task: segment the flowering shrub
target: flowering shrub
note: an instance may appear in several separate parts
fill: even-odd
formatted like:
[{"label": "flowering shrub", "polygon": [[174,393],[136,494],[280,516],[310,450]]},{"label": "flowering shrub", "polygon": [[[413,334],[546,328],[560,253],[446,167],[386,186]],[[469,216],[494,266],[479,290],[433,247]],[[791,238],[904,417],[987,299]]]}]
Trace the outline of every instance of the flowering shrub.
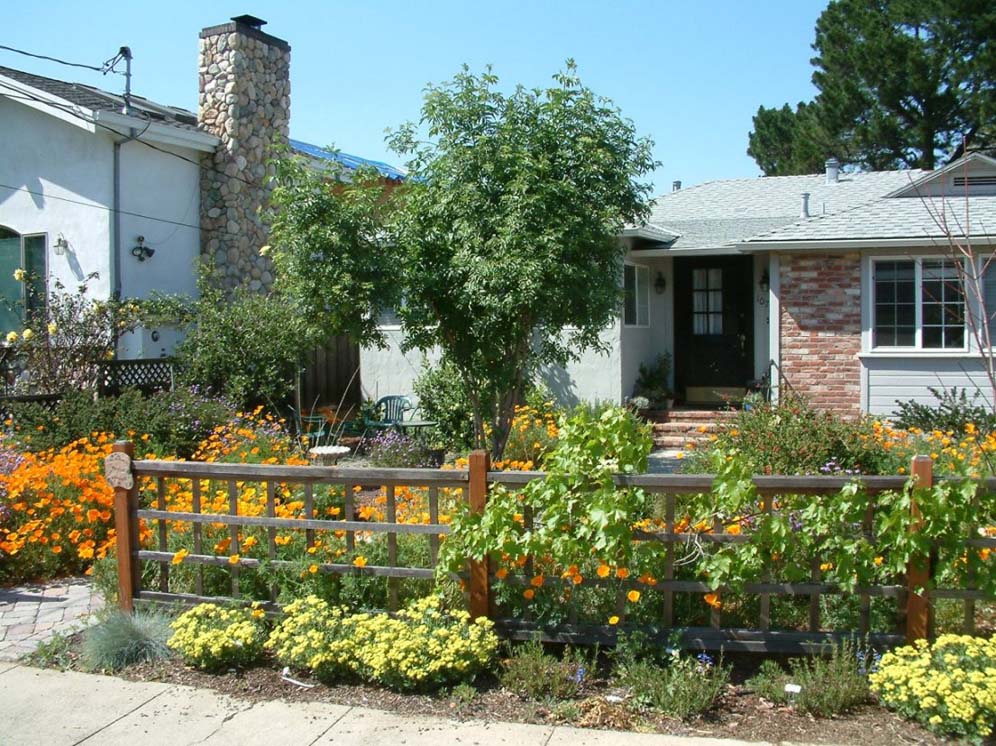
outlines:
[{"label": "flowering shrub", "polygon": [[427,597],[411,604],[394,618],[384,614],[363,614],[355,616],[357,671],[363,678],[391,688],[403,690],[433,688],[471,679],[495,658],[499,640],[492,630],[493,622],[483,617],[472,621],[466,610],[442,610],[436,597]]},{"label": "flowering shrub", "polygon": [[0,581],[11,582],[46,578],[82,572],[93,560],[105,557],[114,544],[115,538],[112,522],[113,490],[103,477],[103,459],[110,451],[111,441],[106,435],[97,434],[92,438],[81,439],[56,451],[18,454],[8,450],[3,452],[0,491],[3,507],[0,518]]},{"label": "flowering shrub", "polygon": [[[459,505],[453,519],[453,531],[444,543],[439,565],[444,572],[459,570],[466,558],[482,559],[498,552],[502,560],[497,564],[495,594],[500,603],[511,605],[514,614],[524,603],[549,621],[564,614],[574,586],[587,577],[626,579],[631,575],[652,578],[637,568],[653,559],[657,549],[649,542],[631,542],[633,522],[646,515],[652,503],[644,491],[630,488],[616,489],[612,476],[617,473],[638,473],[644,470],[651,445],[648,427],[623,408],[610,408],[597,415],[580,409],[562,423],[557,444],[546,460],[547,478],[530,482],[519,490],[493,488],[484,514],[473,514]],[[533,558],[532,572],[517,579],[530,581],[525,590],[511,582],[510,573],[522,574]],[[528,527],[524,516],[530,512],[534,515],[533,525]],[[638,601],[641,593],[635,590],[631,603]]]},{"label": "flowering shrub", "polygon": [[293,601],[284,608],[284,617],[271,633],[266,644],[280,663],[301,670],[310,671],[322,681],[331,681],[349,673],[356,668],[355,622],[342,607],[330,606],[325,600],[313,595]]},{"label": "flowering shrub", "polygon": [[516,407],[514,416],[503,456],[503,461],[510,462],[530,463],[536,468],[542,468],[544,460],[555,444],[559,434],[558,413],[551,400],[538,405],[525,405]]},{"label": "flowering shrub", "polygon": [[333,607],[314,595],[287,605],[285,618],[270,636],[268,643],[281,663],[310,671],[326,681],[351,673],[370,681],[401,690],[426,689],[471,679],[494,659],[499,640],[492,630],[492,622],[482,617],[472,622],[466,611],[445,611],[436,597],[428,597],[415,601],[394,617],[384,614],[348,614],[344,609]]},{"label": "flowering shrub", "polygon": [[417,439],[399,432],[393,429],[389,429],[378,434],[367,442],[366,449],[371,463],[378,467],[389,468],[426,468],[433,464],[427,447],[424,443]]},{"label": "flowering shrub", "polygon": [[895,710],[905,717],[919,721],[935,732],[963,737],[977,743],[992,734],[996,715],[996,637],[985,639],[962,635],[942,635],[932,644],[920,639],[912,646],[904,646],[884,655],[878,671],[870,675],[871,687],[885,706]]},{"label": "flowering shrub", "polygon": [[213,604],[205,603],[196,606],[178,617],[171,625],[174,632],[167,644],[181,655],[188,664],[207,670],[222,670],[230,667],[251,665],[262,656],[266,637],[264,622],[265,615],[261,608],[224,608]]}]

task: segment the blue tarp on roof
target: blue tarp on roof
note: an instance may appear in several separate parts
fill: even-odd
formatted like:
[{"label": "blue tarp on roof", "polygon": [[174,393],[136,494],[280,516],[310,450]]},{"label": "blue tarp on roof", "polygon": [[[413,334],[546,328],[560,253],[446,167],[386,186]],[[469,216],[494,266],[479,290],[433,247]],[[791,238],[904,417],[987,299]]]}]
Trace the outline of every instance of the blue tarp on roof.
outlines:
[{"label": "blue tarp on roof", "polygon": [[403,180],[406,176],[405,172],[384,162],[376,161],[340,152],[334,152],[318,146],[291,139],[289,143],[294,150],[318,159],[333,161],[339,163],[347,168],[354,170],[362,166],[375,168],[382,175],[391,179]]}]

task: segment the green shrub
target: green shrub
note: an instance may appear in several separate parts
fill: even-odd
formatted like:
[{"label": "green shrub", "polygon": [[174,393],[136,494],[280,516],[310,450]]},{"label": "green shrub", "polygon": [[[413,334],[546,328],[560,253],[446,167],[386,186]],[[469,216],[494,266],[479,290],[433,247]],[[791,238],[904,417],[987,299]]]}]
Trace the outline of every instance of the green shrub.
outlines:
[{"label": "green shrub", "polygon": [[987,639],[963,635],[942,635],[932,644],[920,639],[914,645],[901,647],[883,655],[877,672],[870,675],[871,688],[885,706],[910,719],[918,721],[937,733],[962,737],[974,743],[980,743],[991,735],[996,718],[996,635]]},{"label": "green shrub", "polygon": [[136,610],[132,615],[114,610],[102,621],[86,630],[83,637],[82,662],[89,670],[114,672],[132,664],[153,661],[168,657],[171,653],[166,641],[171,637],[170,616],[161,611]]},{"label": "green shrub", "polygon": [[778,404],[763,403],[740,412],[709,445],[686,451],[683,472],[710,472],[713,452],[735,450],[755,473],[800,475],[811,474],[895,474],[901,464],[871,436],[873,423],[863,420],[846,420],[830,412],[816,410],[802,399],[785,396]]},{"label": "green shrub", "polygon": [[264,404],[274,407],[289,400],[296,384],[302,355],[319,341],[314,335],[314,329],[291,302],[281,296],[253,292],[245,288],[234,290],[229,296],[209,282],[201,282],[201,298],[192,306],[193,324],[176,352],[183,381],[222,393],[242,409]]},{"label": "green shrub", "polygon": [[712,708],[725,689],[729,679],[730,667],[714,660],[704,653],[695,658],[679,656],[676,650],[671,661],[663,666],[649,660],[628,660],[616,670],[615,680],[630,690],[634,704],[672,717],[687,719],[701,714]]},{"label": "green shrub", "polygon": [[254,663],[262,656],[265,639],[264,612],[258,608],[225,608],[203,602],[179,616],[171,625],[173,633],[167,643],[169,647],[177,651],[188,664],[210,671],[224,670],[233,667],[244,667]]},{"label": "green shrub", "polygon": [[474,431],[472,409],[470,398],[454,365],[444,360],[434,366],[425,366],[413,384],[413,391],[418,399],[420,413],[427,420],[435,421],[440,435],[450,450],[467,450],[473,445]]},{"label": "green shrub", "polygon": [[[831,717],[848,711],[868,700],[869,688],[865,670],[869,655],[850,642],[845,642],[834,646],[828,657],[817,656],[792,659],[789,663],[789,672],[785,671],[776,661],[764,661],[757,675],[747,682],[748,688],[771,702],[791,704],[799,710],[818,717]],[[784,691],[787,684],[797,684],[801,690],[796,694]]]},{"label": "green shrub", "polygon": [[893,419],[896,426],[905,429],[917,429],[927,432],[935,430],[965,433],[967,425],[972,424],[985,434],[996,430],[996,415],[985,403],[979,391],[974,391],[970,399],[967,390],[956,387],[940,390],[933,387],[927,387],[937,402],[932,406],[912,400],[904,401],[896,401],[897,408]]},{"label": "green shrub", "polygon": [[584,682],[587,673],[593,667],[581,652],[570,648],[565,649],[562,658],[547,654],[539,641],[529,641],[513,647],[511,656],[504,661],[500,677],[501,685],[520,696],[536,700],[560,700],[576,697]]},{"label": "green shrub", "polygon": [[174,391],[158,392],[148,396],[135,389],[127,390],[117,397],[94,398],[92,392],[68,391],[52,411],[36,403],[14,403],[9,407],[16,438],[26,450],[37,451],[60,448],[94,432],[111,433],[123,438],[132,437],[139,439],[139,454],[149,453],[190,458],[199,443],[218,426],[228,421],[234,412],[232,405],[225,400],[202,394],[197,388],[179,388]]}]

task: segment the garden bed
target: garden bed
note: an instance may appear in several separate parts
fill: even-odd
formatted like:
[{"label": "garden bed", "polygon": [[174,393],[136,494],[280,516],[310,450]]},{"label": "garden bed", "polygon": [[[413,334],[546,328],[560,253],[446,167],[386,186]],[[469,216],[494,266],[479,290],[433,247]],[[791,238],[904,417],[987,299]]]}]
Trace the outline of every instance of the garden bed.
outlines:
[{"label": "garden bed", "polygon": [[[605,677],[594,675],[575,699],[540,701],[523,698],[505,689],[491,676],[479,680],[474,688],[462,686],[432,694],[400,693],[364,684],[326,685],[304,674],[292,673],[290,677],[311,687],[301,687],[284,679],[276,662],[213,675],[190,667],[177,658],[128,666],[117,675],[130,681],[151,681],[207,688],[249,702],[275,701],[316,702],[374,708],[404,715],[563,725],[575,727],[755,741],[890,746],[898,743],[933,745],[947,741],[873,704],[864,705],[845,715],[829,718],[817,718],[795,711],[792,707],[773,704],[747,690],[743,682],[756,671],[760,658],[746,655],[728,657],[733,666],[732,681],[714,708],[702,717],[685,721],[630,707],[625,700],[626,691],[612,688]],[[56,662],[78,669],[80,634],[69,639],[69,648]]]}]

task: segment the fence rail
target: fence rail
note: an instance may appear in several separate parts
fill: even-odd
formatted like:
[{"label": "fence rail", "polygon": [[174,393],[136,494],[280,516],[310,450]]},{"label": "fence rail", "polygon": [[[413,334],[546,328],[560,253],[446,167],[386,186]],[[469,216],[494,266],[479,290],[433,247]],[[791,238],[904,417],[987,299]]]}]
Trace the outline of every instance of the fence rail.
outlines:
[{"label": "fence rail", "polygon": [[[452,529],[440,519],[440,490],[456,490],[446,498],[465,500],[472,511],[483,512],[494,485],[516,488],[546,476],[541,472],[490,472],[487,453],[472,452],[467,470],[387,469],[149,461],[132,461],[133,445],[119,442],[109,460],[108,478],[115,487],[120,604],[129,610],[135,600],[195,602],[220,598],[204,592],[204,568],[226,567],[232,579],[228,600],[241,598],[240,573],[262,567],[264,560],[239,556],[239,528],[266,529],[266,564],[279,568],[300,564],[277,557],[277,531],[304,531],[306,548],[315,548],[316,532],[338,532],[348,551],[356,550],[358,537],[386,535],[387,561],[376,566],[317,561],[316,573],[387,578],[387,608],[397,609],[400,581],[434,578],[440,542]],[[581,588],[615,588],[621,611],[628,588],[661,595],[660,624],[647,632],[664,640],[674,634],[689,648],[796,653],[855,634],[885,645],[932,635],[932,600],[957,599],[964,603],[966,628],[972,628],[976,600],[989,598],[976,588],[926,588],[932,580],[929,556],[910,563],[902,583],[858,587],[853,593],[859,598],[859,622],[857,630],[823,630],[820,598],[844,593],[839,587],[823,581],[819,557],[811,557],[808,581],[780,583],[769,566],[757,581],[745,584],[738,592],[757,597],[757,625],[749,630],[723,625],[723,610],[711,607],[707,626],[683,626],[675,613],[676,595],[717,593],[708,583],[676,577],[680,551],[690,543],[735,544],[750,542],[750,535],[728,533],[719,521],[709,532],[686,533],[679,529],[680,495],[711,491],[712,475],[617,475],[616,486],[641,488],[663,497],[663,531],[634,530],[633,540],[658,542],[664,546],[663,576],[650,586],[636,579],[584,578]],[[576,607],[571,606],[569,623],[554,626],[499,614],[492,592],[496,576],[488,561],[470,562],[464,575],[471,614],[491,617],[502,634],[515,639],[539,638],[563,642],[614,642],[619,630],[613,626],[578,623]],[[754,477],[764,515],[779,511],[773,498],[780,495],[820,495],[834,493],[854,480],[837,477],[772,476]],[[170,523],[187,523],[193,536],[193,551],[182,560],[196,567],[194,593],[170,591]],[[793,596],[809,597],[807,629],[772,629],[772,599]],[[430,549],[428,567],[400,566],[398,554],[398,535],[426,536]],[[398,488],[426,490],[428,515],[418,522],[398,522]],[[341,519],[322,518],[315,514],[315,489],[321,485],[341,485],[344,502]],[[361,520],[355,494],[362,485],[375,485],[384,491],[385,515],[380,520]],[[239,493],[246,483],[259,483],[266,494],[266,515],[239,515]],[[896,632],[873,631],[870,624],[872,599],[888,599],[895,604]],[[276,516],[277,493],[294,484],[302,494],[303,514],[296,517]],[[167,510],[167,480],[190,480],[191,510]],[[870,495],[905,489],[907,477],[862,477],[862,488]],[[208,551],[202,531],[204,526],[228,527],[228,556]],[[225,512],[203,511],[204,483],[214,485],[214,493],[228,496]],[[928,457],[916,457],[911,470],[921,487],[932,485],[932,463]],[[534,560],[529,557],[520,574],[508,574],[501,582],[511,586],[528,587]],[[142,587],[142,562],[159,566],[158,589]],[[996,539],[967,536],[964,547],[996,549]],[[139,546],[139,522],[152,527],[153,549]],[[859,526],[864,535],[873,538],[874,505]],[[139,506],[141,480],[152,487],[146,491],[147,506]],[[557,588],[572,581],[549,577],[545,582]],[[529,531],[536,517],[525,511],[524,528]],[[984,482],[983,489],[996,490],[996,478]],[[276,602],[276,588],[270,588],[270,603]]]}]

